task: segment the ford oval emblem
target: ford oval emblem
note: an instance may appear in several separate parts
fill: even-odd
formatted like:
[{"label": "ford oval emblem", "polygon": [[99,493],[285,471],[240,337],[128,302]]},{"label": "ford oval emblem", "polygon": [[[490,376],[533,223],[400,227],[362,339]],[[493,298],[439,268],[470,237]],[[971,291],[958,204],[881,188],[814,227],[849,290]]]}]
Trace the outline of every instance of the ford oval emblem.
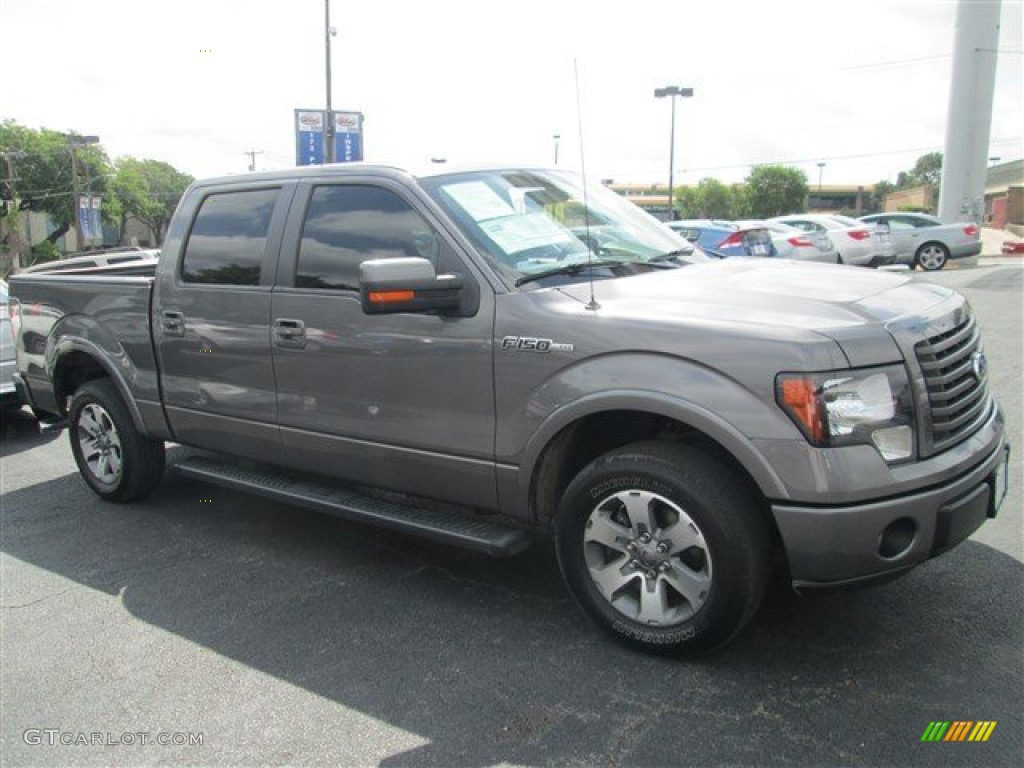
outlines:
[{"label": "ford oval emblem", "polygon": [[987,360],[985,356],[982,352],[975,352],[971,358],[972,369],[975,377],[979,382],[983,381],[987,375]]}]

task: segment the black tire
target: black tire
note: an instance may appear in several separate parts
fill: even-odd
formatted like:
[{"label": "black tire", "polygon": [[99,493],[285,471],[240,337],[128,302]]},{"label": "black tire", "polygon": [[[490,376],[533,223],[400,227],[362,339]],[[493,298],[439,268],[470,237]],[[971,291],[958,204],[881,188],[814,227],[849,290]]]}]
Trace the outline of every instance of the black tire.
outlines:
[{"label": "black tire", "polygon": [[928,242],[920,246],[916,252],[913,263],[926,271],[937,271],[942,269],[948,262],[950,254],[948,248],[940,242]]},{"label": "black tire", "polygon": [[[562,574],[575,600],[592,620],[619,640],[644,650],[692,657],[715,650],[734,638],[757,612],[771,578],[771,530],[752,493],[721,462],[692,447],[662,442],[636,443],[604,455],[583,469],[565,491],[555,523],[556,547]],[[641,519],[648,519],[647,541]]]},{"label": "black tire", "polygon": [[105,500],[116,502],[127,502],[145,496],[158,485],[163,475],[165,455],[163,442],[145,437],[138,432],[127,408],[113,384],[108,379],[98,379],[85,384],[74,393],[69,413],[69,437],[74,458],[82,476],[95,493]]}]

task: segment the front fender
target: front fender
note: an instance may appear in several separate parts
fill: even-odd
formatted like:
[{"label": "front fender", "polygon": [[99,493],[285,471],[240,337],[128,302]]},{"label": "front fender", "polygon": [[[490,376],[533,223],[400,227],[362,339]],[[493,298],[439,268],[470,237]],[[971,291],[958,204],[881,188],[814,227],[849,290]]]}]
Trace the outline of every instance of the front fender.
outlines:
[{"label": "front fender", "polygon": [[515,411],[499,414],[497,452],[505,499],[511,491],[510,509],[528,509],[531,480],[546,447],[563,429],[588,416],[611,411],[635,411],[658,415],[696,429],[718,443],[744,467],[766,498],[788,499],[783,481],[751,441],[799,436],[789,419],[774,405],[774,377],[767,375],[760,392],[755,392],[718,372],[682,359],[657,354],[631,353],[587,360],[559,371],[521,403]]}]

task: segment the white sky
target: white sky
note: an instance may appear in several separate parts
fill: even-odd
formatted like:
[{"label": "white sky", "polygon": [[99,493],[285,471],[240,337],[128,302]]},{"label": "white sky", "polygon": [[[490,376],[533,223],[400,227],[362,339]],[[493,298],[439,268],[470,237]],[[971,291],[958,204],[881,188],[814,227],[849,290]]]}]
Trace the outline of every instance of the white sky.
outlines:
[{"label": "white sky", "polygon": [[[894,178],[925,152],[943,149],[951,72],[956,3],[936,0],[810,0],[756,0],[609,2],[605,0],[332,0],[333,107],[364,112],[366,160],[418,165],[440,155],[454,162],[499,161],[551,164],[556,134],[560,134],[559,164],[580,168],[574,61],[578,73],[587,176],[626,182],[667,182],[670,104],[652,97],[654,88],[674,84],[695,88],[695,97],[677,101],[676,183],[693,183],[706,176],[739,182],[755,163],[790,162],[816,184],[821,161],[824,183],[867,183]],[[249,148],[264,151],[255,159],[259,170],[294,165],[293,108],[322,108],[325,99],[324,0],[0,0],[0,43],[5,72],[0,90],[0,116],[32,127],[99,135],[108,155],[160,159],[198,177],[246,171]],[[1021,0],[1003,0],[990,154],[1008,160],[1024,157],[1024,41]]]}]

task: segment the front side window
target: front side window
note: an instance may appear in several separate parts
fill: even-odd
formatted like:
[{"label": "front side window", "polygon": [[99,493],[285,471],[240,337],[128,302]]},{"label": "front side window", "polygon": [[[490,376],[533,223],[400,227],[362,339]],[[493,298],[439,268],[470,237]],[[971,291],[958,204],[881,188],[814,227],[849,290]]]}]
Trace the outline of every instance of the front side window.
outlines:
[{"label": "front side window", "polygon": [[212,194],[205,198],[196,216],[186,247],[182,267],[182,279],[187,282],[254,286],[259,284],[272,213],[280,191],[275,188]]},{"label": "front side window", "polygon": [[438,268],[440,241],[430,225],[407,202],[389,189],[366,185],[333,185],[314,188],[308,208],[301,241],[295,280],[295,287],[340,290],[359,290],[359,266],[363,261],[409,257],[429,259]]}]

